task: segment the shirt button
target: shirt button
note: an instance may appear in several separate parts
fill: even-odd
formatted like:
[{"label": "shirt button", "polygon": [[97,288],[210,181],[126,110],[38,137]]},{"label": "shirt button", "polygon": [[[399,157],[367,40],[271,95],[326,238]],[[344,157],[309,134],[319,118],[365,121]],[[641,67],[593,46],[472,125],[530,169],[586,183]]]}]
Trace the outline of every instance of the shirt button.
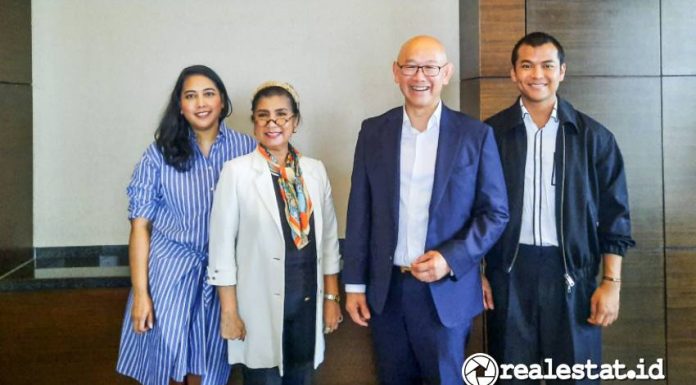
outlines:
[{"label": "shirt button", "polygon": [[309,302],[310,300],[310,296],[309,298],[308,296],[304,298],[305,303],[306,302]]}]

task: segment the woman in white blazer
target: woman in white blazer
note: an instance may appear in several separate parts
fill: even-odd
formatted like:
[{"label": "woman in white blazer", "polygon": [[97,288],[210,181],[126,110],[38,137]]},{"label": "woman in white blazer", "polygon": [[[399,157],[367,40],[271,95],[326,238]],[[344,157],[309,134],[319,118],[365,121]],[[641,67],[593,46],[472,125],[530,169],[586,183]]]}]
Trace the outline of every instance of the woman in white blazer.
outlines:
[{"label": "woman in white blazer", "polygon": [[259,143],[256,151],[225,164],[215,192],[210,227],[208,283],[217,286],[221,302],[221,335],[228,340],[229,363],[244,363],[243,375],[245,384],[310,384],[314,370],[323,360],[324,348],[323,334],[333,332],[342,320],[339,299],[338,275],[340,267],[336,220],[329,181],[324,166],[320,161],[302,156],[289,142],[300,121],[299,99],[293,87],[286,83],[266,82],[257,89],[252,101],[252,118],[255,136]]}]

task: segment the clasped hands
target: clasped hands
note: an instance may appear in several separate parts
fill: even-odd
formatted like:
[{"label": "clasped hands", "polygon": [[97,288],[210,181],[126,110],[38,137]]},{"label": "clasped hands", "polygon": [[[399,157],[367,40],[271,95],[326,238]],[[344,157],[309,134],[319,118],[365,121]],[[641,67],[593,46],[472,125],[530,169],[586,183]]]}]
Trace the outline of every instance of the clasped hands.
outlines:
[{"label": "clasped hands", "polygon": [[[420,281],[428,283],[436,281],[451,273],[451,269],[444,257],[440,252],[434,250],[430,250],[419,257],[410,264],[410,274]],[[353,321],[360,326],[368,326],[368,322],[371,317],[370,311],[367,302],[365,293],[346,293],[346,309]]]}]

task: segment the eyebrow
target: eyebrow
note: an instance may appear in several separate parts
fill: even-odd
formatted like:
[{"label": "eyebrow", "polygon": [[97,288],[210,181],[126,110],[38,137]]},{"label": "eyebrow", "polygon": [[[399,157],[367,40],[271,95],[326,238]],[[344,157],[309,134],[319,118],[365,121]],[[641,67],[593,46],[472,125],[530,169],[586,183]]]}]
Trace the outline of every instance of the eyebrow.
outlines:
[{"label": "eyebrow", "polygon": [[[192,89],[187,89],[189,90],[185,90],[181,93],[187,94],[188,93],[193,93],[198,92],[198,90]],[[212,91],[217,92],[217,89],[212,87],[208,87],[201,90],[202,91]]]},{"label": "eyebrow", "polygon": [[[535,62],[527,59],[522,59],[520,60],[521,64],[527,63],[531,64],[535,64]],[[552,63],[555,64],[556,62],[556,60],[552,59],[550,60],[546,60],[539,62],[542,64]]]}]

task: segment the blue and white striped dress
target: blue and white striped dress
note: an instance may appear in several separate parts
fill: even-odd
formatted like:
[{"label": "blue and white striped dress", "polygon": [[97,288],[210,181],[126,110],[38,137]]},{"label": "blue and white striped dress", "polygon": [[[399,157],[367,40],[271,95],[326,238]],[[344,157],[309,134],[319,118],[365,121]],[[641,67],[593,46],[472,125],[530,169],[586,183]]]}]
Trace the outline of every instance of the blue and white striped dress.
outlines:
[{"label": "blue and white striped dress", "polygon": [[203,375],[203,385],[221,385],[227,383],[231,368],[227,361],[226,343],[219,335],[220,307],[216,291],[205,282],[205,268],[208,262],[208,229],[214,189],[224,162],[253,151],[256,145],[252,137],[228,129],[222,122],[217,139],[210,149],[208,159],[198,149],[192,132],[191,138],[195,151],[191,169],[183,173],[165,163],[162,155],[154,143],[148,147],[135,169],[127,191],[129,199],[129,219],[141,217],[149,220],[152,224],[148,272],[148,285],[154,308],[154,328],[143,334],[134,334],[131,321],[132,291],[127,304],[121,337],[117,371],[133,378],[145,385],[168,385],[170,378],[181,382],[187,373]]}]

